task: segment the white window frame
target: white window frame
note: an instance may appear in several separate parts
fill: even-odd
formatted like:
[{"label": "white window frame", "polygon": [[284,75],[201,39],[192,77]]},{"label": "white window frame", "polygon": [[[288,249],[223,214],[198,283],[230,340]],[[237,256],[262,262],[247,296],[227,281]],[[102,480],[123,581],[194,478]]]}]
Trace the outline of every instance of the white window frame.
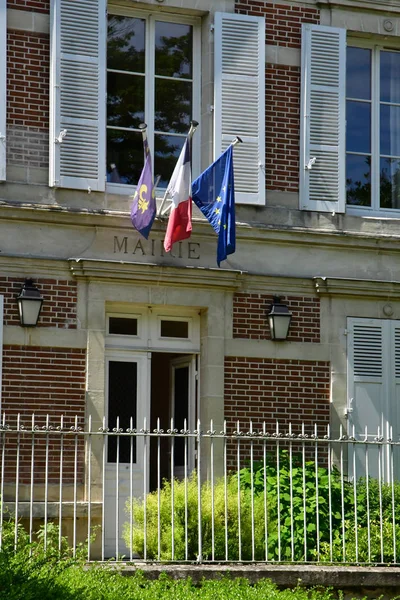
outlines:
[{"label": "white window frame", "polygon": [[[147,125],[147,134],[149,146],[153,160],[153,169],[154,167],[154,78],[154,57],[155,35],[154,21],[160,21],[191,25],[193,29],[193,73],[192,77],[193,85],[193,91],[192,118],[200,123],[201,107],[201,18],[189,17],[175,13],[163,13],[110,5],[108,9],[108,14],[146,19],[145,54],[145,121]],[[193,179],[200,174],[200,162],[201,138],[199,126],[192,139],[192,175]],[[106,192],[114,194],[133,195],[136,189],[136,185],[119,184],[106,182]],[[163,195],[165,188],[157,187],[157,195]],[[107,114],[105,126],[107,127]],[[107,62],[105,68],[107,73]]]},{"label": "white window frame", "polygon": [[[113,351],[119,350],[123,352],[131,350],[158,351],[188,353],[200,353],[200,315],[197,309],[182,307],[132,307],[132,312],[121,306],[121,313],[116,306],[106,313],[106,337],[105,342],[106,350]],[[125,318],[138,318],[138,332],[136,336],[131,335],[109,334],[109,320],[110,316]],[[161,320],[180,321],[188,322],[188,338],[161,337]]]},{"label": "white window frame", "polygon": [[[379,56],[381,50],[396,52],[400,53],[400,45],[383,46],[383,45],[352,38],[347,38],[347,47],[355,47],[369,49],[371,50],[371,136],[371,207],[348,205],[346,197],[346,213],[355,216],[387,217],[400,218],[400,209],[379,209],[380,199],[380,77],[380,65]],[[354,153],[350,153],[364,155],[363,153]],[[346,158],[347,156],[347,147],[346,149]]]}]

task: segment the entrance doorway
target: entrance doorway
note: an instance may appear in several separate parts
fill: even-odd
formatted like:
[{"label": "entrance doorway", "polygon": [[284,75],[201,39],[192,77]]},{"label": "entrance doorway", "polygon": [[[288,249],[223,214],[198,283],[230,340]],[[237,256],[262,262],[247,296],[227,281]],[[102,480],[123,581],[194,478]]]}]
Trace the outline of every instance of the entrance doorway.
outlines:
[{"label": "entrance doorway", "polygon": [[[197,380],[196,373],[198,358],[196,354],[186,354],[162,352],[126,352],[122,353],[112,352],[107,358],[107,418],[110,431],[116,428],[125,431],[129,428],[142,429],[146,419],[146,429],[152,432],[156,429],[162,429],[166,432],[170,429],[178,430],[189,429],[193,431],[197,413]],[[135,437],[109,436],[107,450],[105,492],[105,549],[106,557],[121,555],[129,556],[129,550],[123,538],[124,524],[130,519],[125,506],[131,496],[140,498],[145,493],[157,488],[165,478],[182,478],[194,469],[194,442],[178,436],[160,438],[139,436]]]}]

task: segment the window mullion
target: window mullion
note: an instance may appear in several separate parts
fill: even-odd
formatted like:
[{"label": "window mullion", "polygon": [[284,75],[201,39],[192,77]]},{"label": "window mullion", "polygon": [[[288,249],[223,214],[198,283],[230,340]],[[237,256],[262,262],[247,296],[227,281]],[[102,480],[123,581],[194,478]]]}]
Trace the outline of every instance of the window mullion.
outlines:
[{"label": "window mullion", "polygon": [[145,108],[146,122],[148,126],[147,132],[150,150],[151,150],[153,157],[153,171],[155,162],[154,153],[155,146],[154,131],[154,119],[155,113],[154,109],[155,91],[155,19],[153,15],[150,15],[146,21],[146,58],[145,103]]},{"label": "window mullion", "polygon": [[379,63],[380,55],[380,51],[379,47],[375,46],[372,55],[372,75],[371,82],[372,88],[371,92],[372,104],[372,116],[371,149],[371,192],[372,208],[375,212],[380,210],[380,153],[380,67]]}]

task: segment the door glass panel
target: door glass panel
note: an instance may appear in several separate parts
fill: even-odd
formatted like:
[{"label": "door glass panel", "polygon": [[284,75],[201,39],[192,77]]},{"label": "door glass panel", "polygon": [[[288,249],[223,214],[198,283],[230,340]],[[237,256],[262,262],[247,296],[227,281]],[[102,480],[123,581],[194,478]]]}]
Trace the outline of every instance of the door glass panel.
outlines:
[{"label": "door glass panel", "polygon": [[367,156],[347,154],[346,159],[346,188],[347,204],[358,206],[371,206],[371,157]]},{"label": "door glass panel", "polygon": [[107,182],[114,183],[136,185],[139,179],[143,165],[143,146],[142,137],[140,133],[108,128],[107,131]]},{"label": "door glass panel", "polygon": [[346,98],[371,99],[371,51],[372,50],[354,47],[348,47],[346,55]]},{"label": "door glass panel", "polygon": [[140,73],[144,73],[145,69],[145,20],[136,18],[113,15],[109,15],[108,20],[107,67],[111,69]]},{"label": "door glass panel", "polygon": [[400,103],[400,52],[381,51],[380,56],[380,91],[381,101],[395,103]]},{"label": "door glass panel", "polygon": [[161,177],[159,183],[159,187],[166,187],[169,181],[185,141],[185,137],[181,136],[155,134],[154,142],[155,144],[155,149],[154,153],[155,157],[155,173]]},{"label": "door glass panel", "polygon": [[400,208],[400,159],[381,158],[380,163],[380,204],[381,208],[398,209]]},{"label": "door glass panel", "polygon": [[400,106],[381,105],[380,118],[380,152],[384,155],[400,156],[400,142],[399,138],[400,134]]},{"label": "door glass panel", "polygon": [[[130,428],[132,418],[132,427],[136,429],[137,421],[137,362],[129,362],[109,361],[108,402],[108,426],[111,432],[116,426],[118,416],[119,418],[119,427],[125,430]],[[129,463],[131,460],[131,445],[132,443],[133,463],[136,463],[136,438],[119,436],[119,463]],[[108,438],[108,462],[115,463],[117,458],[117,438],[110,435]]]},{"label": "door glass panel", "polygon": [[191,78],[192,74],[192,26],[183,24],[157,21],[155,27],[155,35],[156,39],[155,52],[155,74],[170,77]]},{"label": "door glass panel", "polygon": [[371,104],[365,102],[347,101],[346,108],[347,127],[346,130],[346,148],[348,152],[361,152],[366,153],[371,151]]}]

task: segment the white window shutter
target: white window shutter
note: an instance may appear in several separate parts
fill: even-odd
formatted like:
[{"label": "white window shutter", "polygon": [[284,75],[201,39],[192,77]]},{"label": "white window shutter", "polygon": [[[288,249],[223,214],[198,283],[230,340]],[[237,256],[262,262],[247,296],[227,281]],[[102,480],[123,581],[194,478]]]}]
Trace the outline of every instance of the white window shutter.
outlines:
[{"label": "white window shutter", "polygon": [[0,0],[0,57],[2,57],[0,61],[0,181],[6,181],[6,76],[7,62],[6,58],[7,38],[6,2],[7,0]]},{"label": "white window shutter", "polygon": [[218,158],[236,136],[240,137],[244,143],[235,146],[234,153],[235,197],[237,203],[265,205],[265,22],[265,18],[226,13],[215,13],[214,35],[214,159]]},{"label": "white window shutter", "polygon": [[78,4],[69,0],[52,0],[51,15],[51,71],[50,94],[50,186],[101,191],[105,190],[105,146],[106,42],[106,0],[80,0]]},{"label": "white window shutter", "polygon": [[307,24],[302,25],[302,45],[301,68],[302,74],[301,103],[300,150],[300,209],[328,212],[345,212],[345,79],[346,57],[346,29]]}]

